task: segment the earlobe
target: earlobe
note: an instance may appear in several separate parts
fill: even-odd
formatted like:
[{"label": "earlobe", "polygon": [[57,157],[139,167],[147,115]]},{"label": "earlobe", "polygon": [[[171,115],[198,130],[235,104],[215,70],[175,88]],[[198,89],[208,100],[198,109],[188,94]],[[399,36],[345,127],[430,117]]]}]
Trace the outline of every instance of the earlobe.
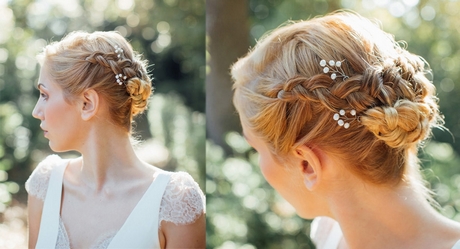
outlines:
[{"label": "earlobe", "polygon": [[82,95],[81,116],[83,120],[87,121],[89,120],[96,115],[99,105],[99,96],[95,90],[91,89],[87,89]]},{"label": "earlobe", "polygon": [[321,181],[322,167],[321,162],[317,153],[317,152],[308,147],[304,145],[297,148],[296,151],[297,156],[301,161],[300,165],[301,169],[301,173],[304,180],[304,183],[307,189],[311,191],[314,191],[320,183]]}]

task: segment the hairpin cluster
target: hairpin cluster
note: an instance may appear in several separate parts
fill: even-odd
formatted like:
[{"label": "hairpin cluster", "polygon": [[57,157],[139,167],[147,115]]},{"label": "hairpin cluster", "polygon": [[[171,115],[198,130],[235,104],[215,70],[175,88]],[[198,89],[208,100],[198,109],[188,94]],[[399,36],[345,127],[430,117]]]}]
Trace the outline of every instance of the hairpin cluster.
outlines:
[{"label": "hairpin cluster", "polygon": [[[124,84],[123,83],[127,78],[127,76],[120,73],[121,74],[115,74],[116,82],[120,85]],[[114,48],[115,48],[115,52],[117,55],[118,59],[120,59],[122,57],[123,53],[123,49],[117,45],[115,45]]]},{"label": "hairpin cluster", "polygon": [[354,121],[354,120],[358,120],[356,110],[353,109],[349,111],[348,112],[349,115],[347,115],[347,111],[346,111],[342,109],[337,113],[336,112],[333,116],[333,119],[337,122],[339,126],[343,126],[346,130],[347,129],[350,127],[350,123]]},{"label": "hairpin cluster", "polygon": [[114,46],[115,50],[115,54],[116,53],[118,58],[122,58],[121,57],[123,53],[123,49],[117,45]]},{"label": "hairpin cluster", "polygon": [[343,80],[345,80],[349,78],[349,76],[347,76],[341,67],[343,61],[339,61],[329,60],[329,62],[325,62],[327,61],[323,59],[320,62],[320,66],[323,67],[323,72],[327,74],[327,73],[331,73],[331,79],[334,80],[338,77],[342,77]]},{"label": "hairpin cluster", "polygon": [[128,77],[122,74],[118,74],[116,75],[115,76],[116,80],[119,85],[120,85],[124,82],[122,81],[125,81],[127,78]]}]

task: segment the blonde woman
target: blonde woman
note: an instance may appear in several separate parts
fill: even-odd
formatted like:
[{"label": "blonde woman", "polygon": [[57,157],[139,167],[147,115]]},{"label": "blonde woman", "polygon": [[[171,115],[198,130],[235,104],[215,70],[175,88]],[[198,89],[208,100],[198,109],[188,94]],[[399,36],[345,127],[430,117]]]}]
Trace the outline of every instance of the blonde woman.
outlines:
[{"label": "blonde woman", "polygon": [[65,160],[55,155],[47,157],[33,172],[26,184],[29,195],[29,248],[205,248],[204,196],[195,181],[185,172],[176,173],[166,172],[142,161],[135,155],[130,139],[132,118],[145,110],[151,91],[151,82],[146,70],[146,64],[122,36],[114,32],[96,32],[92,33],[74,32],[62,39],[47,46],[39,57],[41,68],[38,86],[40,97],[33,111],[33,116],[41,121],[42,128],[52,150],[58,152],[74,150],[82,154],[78,159]]},{"label": "blonde woman", "polygon": [[254,49],[232,67],[232,74],[234,81],[234,103],[238,111],[246,140],[258,151],[261,171],[266,179],[296,210],[301,217],[308,219],[327,217],[315,220],[314,238],[319,248],[438,248],[442,249],[460,248],[460,224],[443,217],[430,204],[430,197],[422,182],[417,153],[418,146],[429,137],[432,128],[442,123],[435,97],[435,87],[425,76],[427,65],[423,59],[407,51],[396,43],[393,37],[365,18],[353,13],[339,12],[322,17],[289,24],[279,28],[260,40]]}]

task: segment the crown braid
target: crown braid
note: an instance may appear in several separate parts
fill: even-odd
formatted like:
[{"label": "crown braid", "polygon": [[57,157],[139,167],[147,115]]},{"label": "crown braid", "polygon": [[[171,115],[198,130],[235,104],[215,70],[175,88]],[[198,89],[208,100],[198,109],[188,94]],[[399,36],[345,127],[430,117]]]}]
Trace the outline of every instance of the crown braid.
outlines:
[{"label": "crown braid", "polygon": [[[442,120],[438,110],[434,86],[426,77],[425,62],[419,57],[408,52],[397,44],[393,38],[366,19],[354,14],[344,13],[338,13],[324,17],[295,23],[282,27],[260,40],[254,49],[245,57],[239,60],[232,68],[235,89],[234,102],[242,120],[251,130],[268,142],[273,154],[281,157],[300,144],[312,144],[341,156],[354,166],[353,170],[367,180],[380,183],[399,182],[410,168],[418,167],[409,157],[408,151],[416,152],[416,147],[431,134],[431,128],[440,124]],[[336,78],[324,72],[320,64],[322,58],[340,61],[344,77]],[[338,125],[337,119],[333,118],[339,111],[356,115],[355,122],[344,129]]]}]

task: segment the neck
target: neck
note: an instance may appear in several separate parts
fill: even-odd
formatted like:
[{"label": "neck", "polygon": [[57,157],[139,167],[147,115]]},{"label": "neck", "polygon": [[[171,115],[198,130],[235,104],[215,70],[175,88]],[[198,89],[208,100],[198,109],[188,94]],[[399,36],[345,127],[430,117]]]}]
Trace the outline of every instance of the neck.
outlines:
[{"label": "neck", "polygon": [[136,173],[136,168],[142,167],[143,163],[136,155],[130,141],[129,135],[116,127],[109,127],[105,126],[99,128],[95,127],[88,132],[85,140],[78,150],[82,155],[82,160],[78,167],[79,171],[78,173],[80,180],[93,189],[100,191],[106,186],[110,186],[118,184],[122,180],[127,180],[133,173],[133,169]]},{"label": "neck", "polygon": [[[422,195],[406,184],[396,187],[385,187],[365,184],[358,188],[352,188],[335,196],[330,199],[329,205],[332,216],[338,221],[343,232],[346,243],[351,248],[427,248],[427,243],[434,238],[446,238],[443,242],[456,235],[452,233],[452,228],[453,224],[436,212]],[[453,225],[456,227],[458,234],[458,225]],[[451,237],[444,235],[448,233]]]}]

